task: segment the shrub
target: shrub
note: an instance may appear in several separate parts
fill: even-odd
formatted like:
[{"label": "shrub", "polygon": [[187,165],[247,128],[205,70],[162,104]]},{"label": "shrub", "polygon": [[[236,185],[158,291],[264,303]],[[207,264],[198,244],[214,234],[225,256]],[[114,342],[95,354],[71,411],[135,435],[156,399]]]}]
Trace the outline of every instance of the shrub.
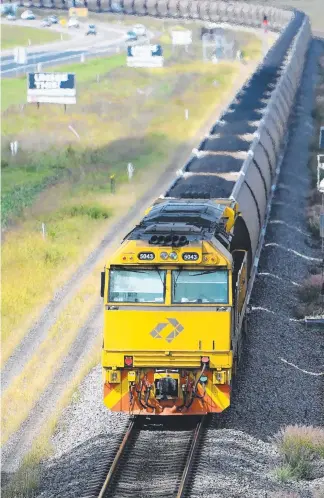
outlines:
[{"label": "shrub", "polygon": [[320,217],[321,207],[319,204],[315,204],[308,209],[307,218],[308,223],[308,227],[310,231],[315,237],[319,238],[320,234]]},{"label": "shrub", "polygon": [[82,205],[74,206],[64,209],[64,213],[72,217],[79,216],[87,216],[92,219],[108,219],[111,215],[111,210],[104,207],[105,206],[97,205]]},{"label": "shrub", "polygon": [[324,458],[324,429],[319,427],[307,426],[300,426],[296,425],[283,428],[274,436],[274,440],[283,459],[284,464],[276,472],[278,478],[282,480],[295,479],[310,479],[312,472],[312,463],[315,459]]},{"label": "shrub", "polygon": [[306,279],[298,290],[298,294],[300,298],[303,302],[308,303],[316,302],[319,300],[322,283],[322,274],[317,274],[313,275]]}]

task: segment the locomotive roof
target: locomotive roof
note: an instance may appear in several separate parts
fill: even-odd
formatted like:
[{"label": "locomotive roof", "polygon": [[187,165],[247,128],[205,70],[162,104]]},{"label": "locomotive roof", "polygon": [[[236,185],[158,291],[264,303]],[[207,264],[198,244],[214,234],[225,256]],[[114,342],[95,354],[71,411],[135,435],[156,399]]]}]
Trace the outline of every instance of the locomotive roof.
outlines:
[{"label": "locomotive roof", "polygon": [[161,202],[155,204],[138,225],[127,235],[125,239],[134,240],[138,239],[151,241],[152,236],[166,236],[167,243],[163,244],[163,238],[160,238],[159,244],[164,245],[172,245],[167,236],[186,236],[187,241],[210,239],[213,235],[220,239],[223,244],[228,243],[229,235],[226,231],[224,226],[227,220],[223,215],[226,205],[209,200],[166,199]]}]

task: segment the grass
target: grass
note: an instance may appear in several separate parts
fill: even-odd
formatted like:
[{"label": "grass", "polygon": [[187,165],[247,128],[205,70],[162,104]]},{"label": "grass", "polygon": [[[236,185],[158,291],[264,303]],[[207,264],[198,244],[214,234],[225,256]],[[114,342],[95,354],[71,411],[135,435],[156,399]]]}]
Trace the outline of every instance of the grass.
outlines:
[{"label": "grass", "polygon": [[294,425],[283,428],[275,435],[274,440],[277,446],[283,461],[283,465],[276,471],[277,478],[282,481],[307,479],[311,479],[312,475],[312,466],[314,461],[320,459],[324,459],[324,429],[320,427]]},{"label": "grass", "polygon": [[3,486],[2,491],[3,498],[7,498],[28,497],[32,496],[39,486],[40,480],[40,462],[51,455],[53,451],[51,438],[57,427],[60,415],[64,409],[75,397],[79,392],[79,385],[92,368],[97,365],[100,359],[100,343],[101,339],[98,339],[92,350],[88,355],[84,363],[65,389],[53,413],[43,426],[39,435],[33,443],[31,450],[24,458],[22,463],[17,471],[14,475],[9,485]]},{"label": "grass", "polygon": [[98,280],[97,275],[91,275],[61,314],[58,319],[48,332],[46,339],[38,348],[25,366],[21,374],[15,377],[11,384],[2,394],[2,411],[1,416],[2,438],[3,445],[9,438],[20,426],[25,419],[37,400],[59,368],[62,360],[70,348],[80,329],[86,320],[90,311],[94,306],[98,298]]},{"label": "grass", "polygon": [[[14,127],[22,145],[26,131],[27,147],[32,145],[34,151],[21,151],[17,157],[2,157],[7,162],[2,172],[3,194],[3,221],[7,221],[25,213],[26,221],[19,224],[19,229],[6,232],[3,247],[3,285],[2,302],[3,324],[3,362],[22,336],[27,316],[50,298],[62,278],[66,277],[65,270],[74,268],[84,255],[90,241],[99,236],[107,219],[114,214],[114,196],[110,194],[110,174],[116,174],[117,190],[127,179],[126,167],[128,162],[133,162],[135,169],[134,185],[138,185],[139,175],[149,167],[163,167],[172,152],[194,134],[210,113],[210,105],[219,102],[239,68],[233,64],[222,64],[204,67],[196,61],[185,61],[158,71],[133,69],[118,67],[108,72],[108,76],[99,87],[96,82],[88,83],[80,99],[80,108],[62,116],[62,111],[49,106],[44,107],[39,124],[37,120],[37,108],[28,109],[21,120],[17,112],[3,120],[4,133],[13,133]],[[71,122],[85,140],[81,143],[73,143],[73,135],[66,138],[68,126]],[[137,94],[136,88],[153,87],[153,93],[148,98]],[[48,145],[46,150],[37,152],[32,140],[33,132],[36,140],[43,136],[40,146]],[[43,132],[47,122],[51,122],[52,136]],[[44,242],[41,235],[42,222],[46,225],[47,235]],[[189,108],[190,120],[184,121],[184,108]],[[197,92],[202,93],[199,106],[194,104]],[[220,83],[216,91],[212,82],[216,77]],[[161,93],[167,102],[166,106],[161,104]],[[23,273],[23,285],[16,286]],[[55,142],[60,145],[58,154],[54,148]],[[184,73],[188,74],[188,81],[184,80]],[[179,90],[180,77],[184,81]],[[46,187],[47,194],[39,194]],[[141,133],[136,129],[141,122]],[[107,102],[108,98],[114,103],[110,106]],[[120,58],[113,63],[119,65]],[[125,200],[126,207],[132,205]]]},{"label": "grass", "polygon": [[[55,71],[60,72],[71,72],[76,74],[77,89],[80,84],[85,84],[91,81],[92,82],[97,75],[102,76],[106,75],[111,71],[118,67],[125,65],[126,59],[124,54],[118,54],[113,56],[100,58],[96,59],[92,59],[83,64],[66,64],[55,67]],[[1,82],[1,91],[2,113],[12,106],[26,103],[26,77],[25,77],[13,78],[3,78]],[[22,114],[22,121],[24,118],[24,114]],[[6,122],[2,124],[6,126]]]},{"label": "grass", "polygon": [[[61,40],[61,34],[57,32],[51,31],[47,29],[40,29],[36,28],[13,25],[1,24],[1,50],[8,49],[20,46],[25,46],[42,44],[49,43]],[[70,38],[70,36],[63,34],[65,40]]]}]

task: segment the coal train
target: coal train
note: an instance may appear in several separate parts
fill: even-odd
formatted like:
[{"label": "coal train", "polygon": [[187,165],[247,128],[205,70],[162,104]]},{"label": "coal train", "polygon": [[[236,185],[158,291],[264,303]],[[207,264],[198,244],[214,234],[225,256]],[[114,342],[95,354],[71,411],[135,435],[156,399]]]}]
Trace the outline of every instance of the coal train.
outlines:
[{"label": "coal train", "polygon": [[110,410],[146,415],[195,415],[221,412],[229,407],[232,382],[242,350],[242,340],[246,325],[246,313],[278,173],[277,167],[281,144],[277,137],[284,135],[280,120],[265,126],[262,118],[286,63],[286,57],[293,39],[303,20],[296,15],[273,47],[275,57],[269,55],[243,87],[166,192],[146,212],[142,220],[124,239],[120,247],[107,263],[101,278],[101,294],[104,299],[104,332],[102,358],[105,406]]}]

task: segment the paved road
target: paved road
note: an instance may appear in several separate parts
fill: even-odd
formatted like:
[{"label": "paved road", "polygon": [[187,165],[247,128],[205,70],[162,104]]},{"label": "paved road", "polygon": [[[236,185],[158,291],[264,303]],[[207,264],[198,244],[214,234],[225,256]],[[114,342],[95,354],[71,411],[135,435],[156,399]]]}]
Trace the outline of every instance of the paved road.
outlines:
[{"label": "paved road", "polygon": [[[74,62],[80,61],[81,54],[84,54],[85,58],[93,56],[96,54],[104,53],[108,55],[116,52],[118,46],[120,49],[125,47],[126,33],[129,28],[122,25],[118,27],[103,23],[96,23],[98,30],[98,36],[85,36],[87,28],[87,23],[80,24],[80,29],[67,32],[72,38],[68,41],[61,41],[41,46],[35,46],[27,47],[27,63],[23,65],[17,64],[14,60],[13,50],[7,50],[2,52],[1,63],[1,72],[3,77],[14,77],[27,71],[36,70],[37,64],[48,65],[51,63],[54,65],[69,61]],[[40,20],[37,25],[24,22],[17,21],[15,25],[26,25],[34,27],[40,27]],[[53,30],[62,31],[61,26],[53,26]]]}]

